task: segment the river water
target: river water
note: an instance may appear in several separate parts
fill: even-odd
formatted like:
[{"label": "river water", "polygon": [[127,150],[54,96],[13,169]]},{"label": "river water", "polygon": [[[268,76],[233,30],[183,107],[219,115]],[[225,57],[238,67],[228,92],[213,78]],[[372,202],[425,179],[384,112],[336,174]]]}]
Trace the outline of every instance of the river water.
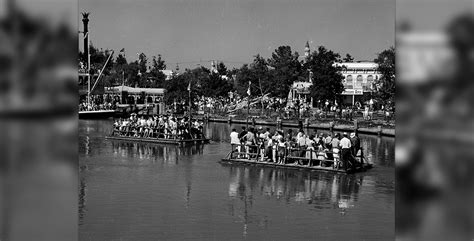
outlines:
[{"label": "river water", "polygon": [[361,143],[370,161],[376,166],[367,172],[350,175],[314,172],[232,164],[222,164],[218,161],[229,152],[229,135],[231,128],[240,128],[240,124],[231,126],[224,123],[210,123],[205,126],[205,131],[212,143],[200,146],[178,147],[166,145],[135,143],[104,139],[111,130],[112,120],[79,120],[79,166],[80,172],[79,209],[79,240],[183,240],[187,239],[206,240],[393,240],[395,236],[395,215],[394,138],[361,135]]}]

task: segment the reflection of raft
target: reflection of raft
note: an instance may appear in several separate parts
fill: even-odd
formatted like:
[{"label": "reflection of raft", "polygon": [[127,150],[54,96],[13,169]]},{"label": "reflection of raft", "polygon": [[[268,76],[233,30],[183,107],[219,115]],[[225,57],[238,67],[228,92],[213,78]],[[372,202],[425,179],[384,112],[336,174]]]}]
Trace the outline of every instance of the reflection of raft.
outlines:
[{"label": "reflection of raft", "polygon": [[[259,154],[258,156],[259,151],[252,153],[248,153],[250,157],[241,157],[247,154],[243,152],[238,152],[233,148],[231,149],[235,151],[229,152],[226,157],[221,160],[221,162],[228,163],[236,163],[243,164],[258,165],[269,166],[278,168],[299,169],[315,171],[321,171],[341,173],[347,173],[362,172],[372,168],[373,165],[364,161],[361,165],[357,165],[350,171],[346,172],[346,170],[342,168],[334,168],[335,160],[321,159],[316,159],[308,158],[304,157],[292,156],[292,150],[297,151],[297,149],[292,149],[286,153],[285,158],[285,164],[280,164],[275,162],[267,161],[261,161]],[[341,161],[336,160],[338,167]],[[312,165],[315,161],[319,165]],[[356,157],[360,160],[362,157]],[[294,162],[292,163],[286,163],[288,162]],[[306,150],[311,152],[311,150]],[[305,163],[307,164],[300,164]]]}]

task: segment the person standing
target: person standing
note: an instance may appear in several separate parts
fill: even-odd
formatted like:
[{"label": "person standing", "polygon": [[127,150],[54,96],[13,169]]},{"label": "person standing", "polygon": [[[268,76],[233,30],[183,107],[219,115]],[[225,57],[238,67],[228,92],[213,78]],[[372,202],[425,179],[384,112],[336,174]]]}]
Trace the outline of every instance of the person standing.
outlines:
[{"label": "person standing", "polygon": [[240,144],[239,133],[235,130],[237,129],[233,128],[231,134],[230,133],[231,145],[233,151],[235,146],[238,153],[239,151],[239,155],[237,156],[240,156],[241,149]]},{"label": "person standing", "polygon": [[[348,140],[347,134],[345,131],[343,134],[343,137],[340,142],[339,145],[341,148],[341,154],[344,168],[346,171],[347,173],[348,169],[348,165],[350,161],[351,163],[352,158],[351,149],[351,142],[349,138]],[[351,164],[352,168],[354,167],[352,162]]]},{"label": "person standing", "polygon": [[299,130],[301,131],[298,134],[297,140],[297,144],[299,149],[299,157],[304,157],[305,155],[306,150],[308,145],[307,140],[307,139],[306,135],[305,135],[303,130]]},{"label": "person standing", "polygon": [[331,133],[330,133],[328,134],[327,135],[327,136],[324,141],[325,143],[325,147],[329,150],[331,150],[332,146],[332,144],[331,146],[332,140]]},{"label": "person standing", "polygon": [[[360,144],[360,140],[358,136],[354,132],[350,134],[351,146],[352,146],[351,149],[353,157],[356,158],[357,156],[361,156],[360,157],[361,164],[363,161],[363,157],[361,148]],[[359,151],[360,149],[360,153],[359,155]]]},{"label": "person standing", "polygon": [[254,131],[253,127],[252,129],[251,127],[244,137],[246,141],[245,142],[245,147],[248,160],[249,158],[250,160],[250,156],[251,152],[253,155],[253,145],[255,145],[256,141]]},{"label": "person standing", "polygon": [[340,159],[340,151],[339,146],[340,142],[339,137],[339,133],[336,133],[334,136],[334,137],[331,142],[333,156],[334,162],[334,166],[337,167],[337,164]]}]

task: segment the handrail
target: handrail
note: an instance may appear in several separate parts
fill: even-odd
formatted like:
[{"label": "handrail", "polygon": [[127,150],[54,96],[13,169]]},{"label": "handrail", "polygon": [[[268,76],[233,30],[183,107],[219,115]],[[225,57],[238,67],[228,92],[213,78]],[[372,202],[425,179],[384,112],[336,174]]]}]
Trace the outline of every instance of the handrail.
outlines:
[{"label": "handrail", "polygon": [[[286,160],[297,160],[298,164],[303,164],[299,161],[308,161],[307,167],[312,167],[313,161],[317,161],[321,163],[325,163],[330,162],[335,163],[334,168],[338,168],[339,164],[340,164],[342,159],[341,152],[336,153],[332,151],[323,151],[311,149],[284,147],[284,155],[281,157],[286,165]],[[262,148],[260,148],[261,145],[232,144],[231,145],[231,150],[228,156],[229,160],[233,158],[233,154],[237,154],[239,156],[243,156],[249,160],[253,160],[253,156],[256,163],[259,156],[263,159],[266,154],[261,152]],[[364,163],[365,158],[362,153],[356,156],[353,155],[353,158],[359,158],[361,163]],[[297,151],[304,151],[304,156],[296,156],[292,154],[292,153]],[[332,159],[327,159],[326,154],[332,154],[334,155]],[[271,148],[272,148],[272,152],[276,150],[278,153],[278,145],[276,149],[274,144]],[[256,148],[256,152],[251,152],[250,153],[250,148]],[[242,151],[242,147],[248,147],[249,149],[243,149],[246,151]],[[237,151],[237,147],[241,147],[240,151]],[[306,156],[309,152],[309,158]],[[266,151],[266,147],[262,149]],[[325,159],[321,159],[322,156]],[[278,162],[282,162],[279,159]]]}]

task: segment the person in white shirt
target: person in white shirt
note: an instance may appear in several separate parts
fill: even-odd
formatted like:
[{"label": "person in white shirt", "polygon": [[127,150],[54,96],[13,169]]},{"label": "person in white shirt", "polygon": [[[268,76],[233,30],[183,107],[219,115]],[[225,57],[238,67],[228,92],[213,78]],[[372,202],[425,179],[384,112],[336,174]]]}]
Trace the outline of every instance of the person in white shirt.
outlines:
[{"label": "person in white shirt", "polygon": [[[236,147],[237,152],[241,152],[241,148],[240,144],[239,133],[235,130],[237,129],[233,128],[231,134],[230,133],[231,144],[232,148]],[[240,154],[239,155],[240,157]]]},{"label": "person in white shirt", "polygon": [[350,163],[352,167],[354,167],[354,163],[352,163],[351,154],[351,142],[349,138],[346,136],[348,136],[346,132],[343,133],[343,137],[340,141],[339,145],[341,148],[341,153],[343,164],[344,167],[347,172],[348,170],[348,164]]}]

